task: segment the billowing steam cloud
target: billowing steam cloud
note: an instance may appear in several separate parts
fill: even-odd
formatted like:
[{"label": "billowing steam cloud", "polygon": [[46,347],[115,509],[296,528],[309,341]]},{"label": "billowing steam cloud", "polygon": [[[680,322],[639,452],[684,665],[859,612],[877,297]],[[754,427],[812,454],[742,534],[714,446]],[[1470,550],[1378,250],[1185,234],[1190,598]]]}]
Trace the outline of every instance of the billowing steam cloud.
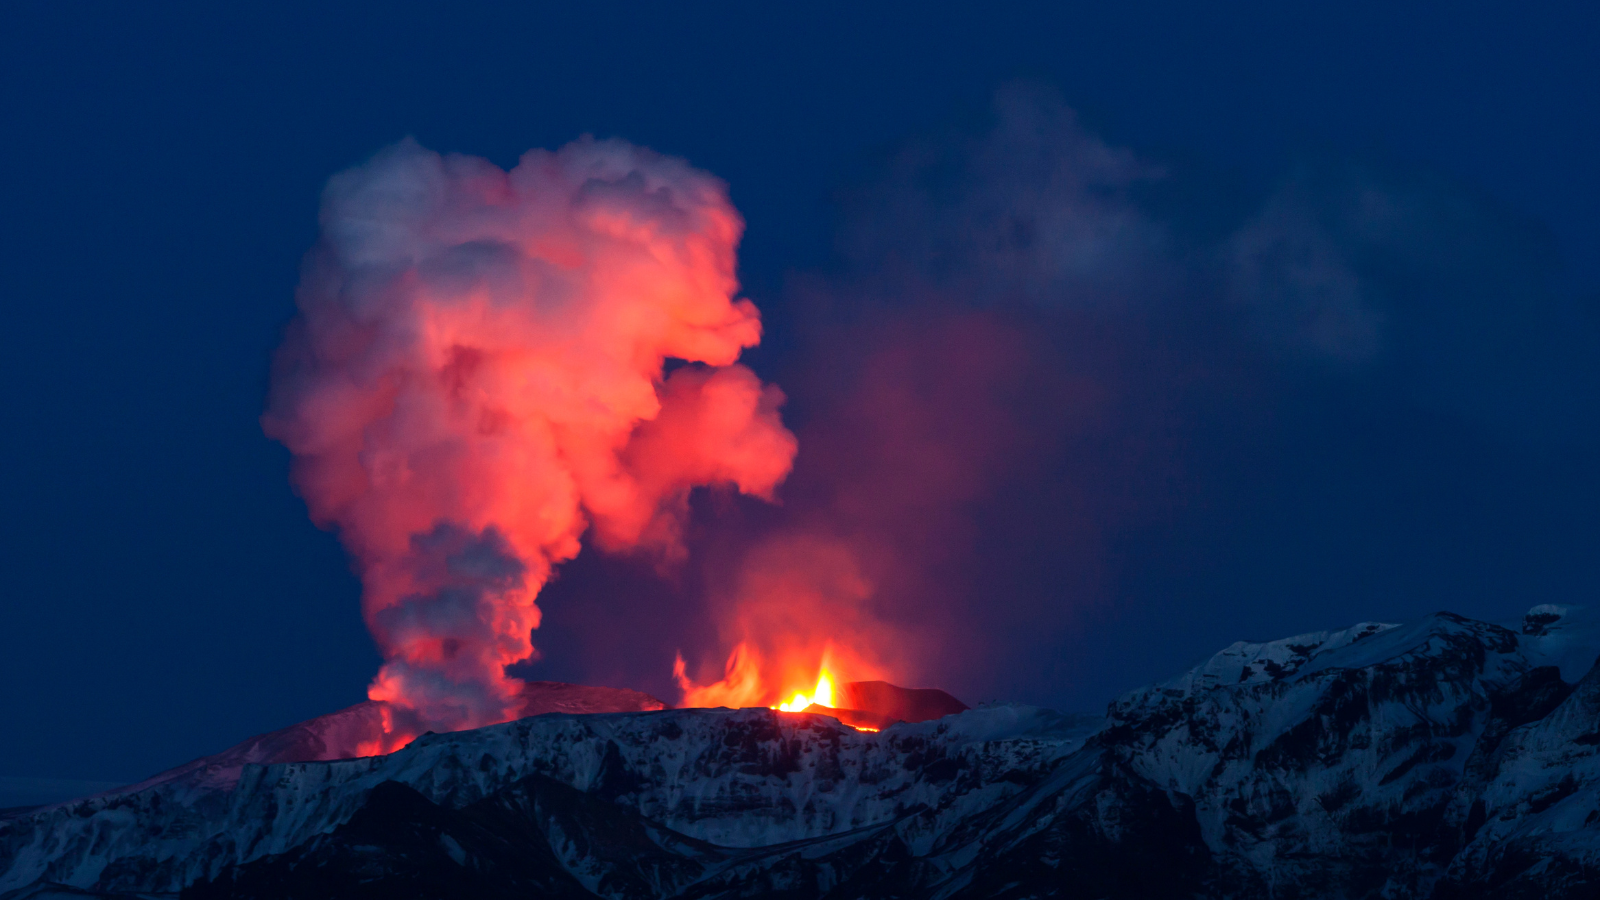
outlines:
[{"label": "billowing steam cloud", "polygon": [[758,311],[735,295],[735,249],[743,227],[720,182],[684,163],[621,142],[584,139],[555,152],[531,151],[509,173],[479,158],[439,155],[408,141],[331,180],[324,199],[321,241],[308,259],[298,297],[299,310],[277,359],[265,430],[293,451],[293,478],[317,523],[336,528],[362,571],[365,616],[386,661],[368,692],[393,714],[386,750],[420,732],[480,726],[517,715],[521,685],[504,667],[535,655],[530,632],[539,625],[538,592],[591,526],[603,548],[678,555],[690,488],[712,484],[767,498],[789,472],[797,444],[778,416],[784,395],[735,361],[762,336]]}]

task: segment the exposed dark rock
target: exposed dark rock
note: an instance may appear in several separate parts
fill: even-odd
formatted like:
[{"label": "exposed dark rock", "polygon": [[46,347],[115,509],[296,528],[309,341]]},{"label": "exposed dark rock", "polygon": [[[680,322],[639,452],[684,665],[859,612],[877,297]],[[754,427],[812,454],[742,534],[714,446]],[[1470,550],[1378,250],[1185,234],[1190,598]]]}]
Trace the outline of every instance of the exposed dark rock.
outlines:
[{"label": "exposed dark rock", "polygon": [[480,897],[735,898],[1214,898],[1218,900],[1487,900],[1491,898],[1600,899],[1600,668],[1573,671],[1573,659],[1594,659],[1600,637],[1580,608],[1533,616],[1521,632],[1442,613],[1402,626],[1368,624],[1263,643],[1238,643],[1176,678],[1119,697],[1104,720],[1024,707],[989,707],[858,733],[830,716],[755,710],[685,710],[599,715],[546,715],[470,732],[426,736],[390,757],[245,766],[224,786],[205,771],[0,820],[0,886],[47,896],[129,897],[181,891],[185,900]]},{"label": "exposed dark rock", "polygon": [[944,691],[936,689],[914,689],[904,688],[882,681],[847,682],[842,688],[839,703],[845,708],[872,713],[889,721],[922,722],[966,711],[968,706]]}]

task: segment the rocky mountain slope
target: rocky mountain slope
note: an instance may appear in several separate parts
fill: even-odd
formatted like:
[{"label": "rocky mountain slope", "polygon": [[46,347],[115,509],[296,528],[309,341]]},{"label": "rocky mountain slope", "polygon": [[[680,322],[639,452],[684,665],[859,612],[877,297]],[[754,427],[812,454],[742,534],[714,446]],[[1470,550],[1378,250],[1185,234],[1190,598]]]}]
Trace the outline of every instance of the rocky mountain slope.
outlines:
[{"label": "rocky mountain slope", "polygon": [[[302,762],[344,759],[360,756],[362,745],[383,734],[383,706],[370,700],[284,728],[254,737],[215,755],[203,757],[159,774],[115,793],[135,793],[170,782],[206,789],[228,789],[236,785],[245,765],[268,765],[280,762]],[[555,713],[602,713],[664,710],[665,703],[643,692],[536,680],[523,685],[521,713],[524,717]]]},{"label": "rocky mountain slope", "polygon": [[1405,625],[1369,624],[1264,643],[1237,643],[1180,676],[1121,696],[1102,719],[1016,706],[989,707],[863,734],[825,715],[754,710],[673,710],[596,714],[553,713],[468,732],[426,736],[389,757],[239,765],[236,775],[202,768],[0,822],[0,897],[175,895],[192,898],[503,897],[889,897],[1576,898],[1600,895],[1600,629],[1589,609],[1543,606],[1510,628],[1440,613]]}]

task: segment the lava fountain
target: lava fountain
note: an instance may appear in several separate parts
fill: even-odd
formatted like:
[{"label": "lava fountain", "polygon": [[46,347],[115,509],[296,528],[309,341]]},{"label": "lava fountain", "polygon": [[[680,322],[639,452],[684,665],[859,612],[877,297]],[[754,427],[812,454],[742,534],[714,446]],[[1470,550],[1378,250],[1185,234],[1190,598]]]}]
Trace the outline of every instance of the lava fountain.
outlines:
[{"label": "lava fountain", "polygon": [[810,696],[797,691],[789,701],[779,704],[774,708],[788,712],[804,711],[808,707],[814,705],[832,708],[836,706],[834,695],[832,675],[824,668],[818,675],[816,686]]},{"label": "lava fountain", "polygon": [[[683,692],[682,707],[764,707],[784,713],[826,714],[859,731],[876,732],[896,722],[918,722],[960,712],[969,707],[940,689],[906,689],[882,680],[866,678],[879,670],[865,663],[840,663],[840,659],[851,660],[859,658],[830,644],[825,645],[815,669],[814,682],[793,664],[775,668],[788,674],[773,683],[763,676],[762,655],[747,643],[737,645],[725,665],[725,678],[720,681],[699,686],[688,677],[681,653],[675,663],[674,673]],[[845,680],[840,672],[860,673],[859,680]]]}]

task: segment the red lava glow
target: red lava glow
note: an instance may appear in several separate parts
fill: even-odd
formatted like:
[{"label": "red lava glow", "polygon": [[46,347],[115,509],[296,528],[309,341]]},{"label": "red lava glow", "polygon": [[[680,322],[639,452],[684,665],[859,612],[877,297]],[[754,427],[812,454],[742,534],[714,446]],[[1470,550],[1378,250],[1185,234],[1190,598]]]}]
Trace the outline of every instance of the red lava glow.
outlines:
[{"label": "red lava glow", "polygon": [[890,673],[909,671],[907,661],[895,655],[903,645],[894,626],[875,617],[875,587],[863,570],[858,553],[845,541],[824,533],[784,533],[764,539],[745,554],[721,595],[714,598],[714,620],[728,653],[719,678],[710,670],[713,660],[703,660],[696,674],[680,654],[673,669],[681,694],[680,707],[764,707],[782,711],[826,712],[848,706],[847,687],[850,683],[886,679]]},{"label": "red lava glow", "polygon": [[[681,705],[685,707],[764,707],[783,712],[805,712],[832,715],[859,731],[877,732],[879,728],[844,720],[840,692],[837,686],[858,678],[877,677],[877,669],[860,663],[853,665],[845,660],[857,659],[856,655],[836,649],[831,643],[824,643],[817,663],[808,668],[798,658],[775,670],[785,672],[776,682],[763,675],[763,657],[748,643],[739,643],[725,664],[725,676],[722,681],[698,686],[687,675],[685,662],[680,655],[675,662],[674,674],[684,695]],[[841,676],[841,672],[850,673],[849,677]]]},{"label": "red lava glow", "polygon": [[477,727],[517,717],[522,683],[505,675],[505,666],[537,656],[530,634],[541,622],[536,597],[557,566],[575,556],[586,533],[608,550],[643,550],[668,561],[683,554],[681,536],[691,488],[708,485],[770,499],[790,470],[797,443],[778,415],[784,396],[737,361],[762,335],[758,310],[737,294],[735,250],[744,225],[720,181],[683,163],[622,142],[584,139],[553,153],[532,150],[509,173],[481,158],[439,155],[407,141],[331,181],[324,195],[321,240],[307,259],[297,297],[299,311],[278,354],[264,428],[293,453],[293,480],[316,522],[337,531],[362,572],[364,616],[384,659],[368,697],[385,703],[385,733],[365,749],[388,753],[420,733]]},{"label": "red lava glow", "polygon": [[[810,694],[795,692],[790,700],[770,708],[785,712],[805,712],[839,716],[847,711],[839,709],[841,705],[836,699],[832,674],[824,667],[818,676],[816,685]],[[879,728],[846,720],[848,716],[840,719],[841,723],[862,732],[879,732]]]},{"label": "red lava glow", "polygon": [[808,706],[815,705],[833,708],[837,706],[835,699],[831,674],[825,668],[819,673],[816,685],[811,695],[796,692],[790,700],[772,708],[790,712],[804,711]]}]

